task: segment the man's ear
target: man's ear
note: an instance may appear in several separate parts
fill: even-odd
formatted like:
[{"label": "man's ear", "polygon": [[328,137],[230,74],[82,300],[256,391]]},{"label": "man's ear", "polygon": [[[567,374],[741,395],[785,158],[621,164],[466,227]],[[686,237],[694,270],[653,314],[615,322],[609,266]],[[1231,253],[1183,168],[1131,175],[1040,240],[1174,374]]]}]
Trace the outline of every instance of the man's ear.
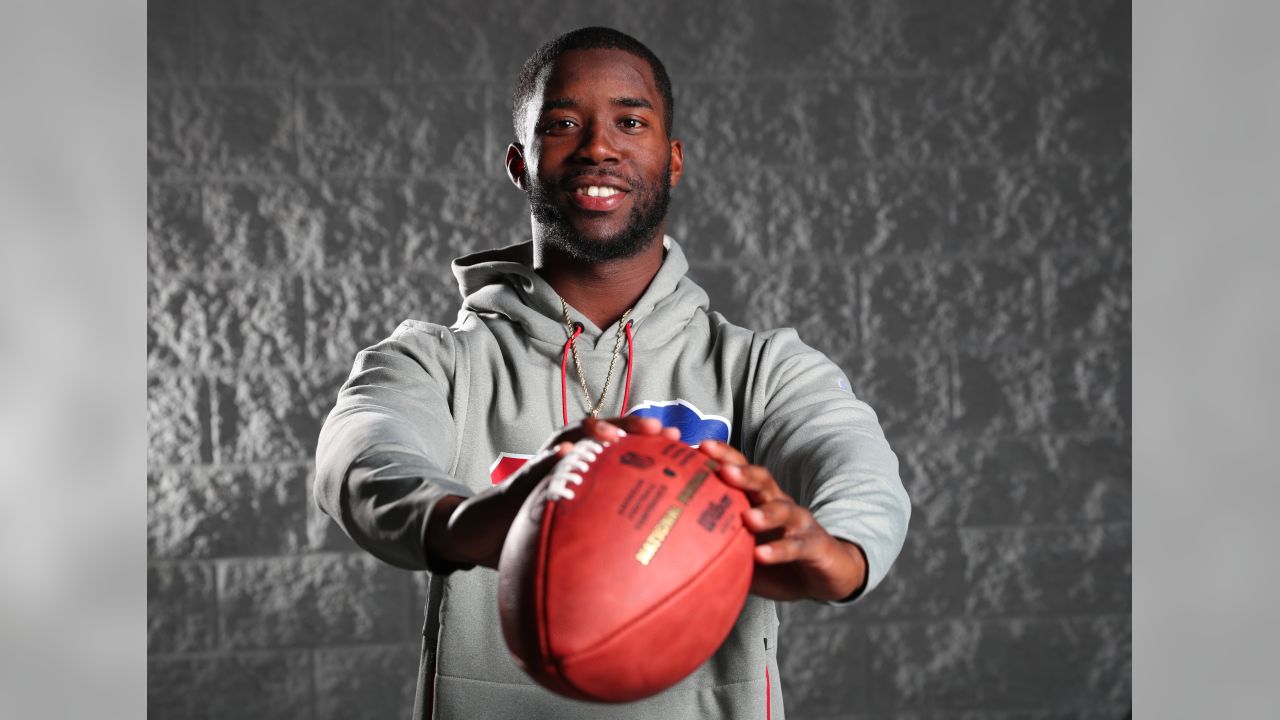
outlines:
[{"label": "man's ear", "polygon": [[517,187],[523,191],[527,191],[527,168],[523,152],[523,147],[517,142],[509,145],[506,157],[506,168],[508,176]]},{"label": "man's ear", "polygon": [[670,185],[672,189],[677,185],[682,175],[683,169],[683,150],[681,140],[671,140],[670,170],[671,178]]}]

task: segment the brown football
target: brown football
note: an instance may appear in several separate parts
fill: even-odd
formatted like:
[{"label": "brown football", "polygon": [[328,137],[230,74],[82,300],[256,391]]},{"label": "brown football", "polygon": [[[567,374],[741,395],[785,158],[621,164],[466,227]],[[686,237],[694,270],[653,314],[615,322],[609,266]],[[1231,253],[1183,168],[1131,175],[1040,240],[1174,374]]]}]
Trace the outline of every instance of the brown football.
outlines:
[{"label": "brown football", "polygon": [[499,603],[503,635],[518,664],[541,685],[568,697],[603,702],[627,702],[653,695],[673,685],[706,661],[726,639],[745,602],[753,571],[753,538],[741,522],[748,505],[745,495],[718,479],[715,461],[686,444],[657,436],[632,434],[611,443],[581,440],[526,500],[505,541],[499,565]]}]

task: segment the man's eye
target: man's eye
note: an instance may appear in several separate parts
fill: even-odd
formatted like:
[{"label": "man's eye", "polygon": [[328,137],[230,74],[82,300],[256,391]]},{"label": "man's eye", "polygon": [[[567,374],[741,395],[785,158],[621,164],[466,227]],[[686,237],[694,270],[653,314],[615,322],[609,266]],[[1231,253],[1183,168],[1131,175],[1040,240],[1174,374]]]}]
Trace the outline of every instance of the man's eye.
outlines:
[{"label": "man's eye", "polygon": [[620,121],[620,124],[623,128],[632,130],[644,127],[644,122],[636,118],[626,118]]},{"label": "man's eye", "polygon": [[542,131],[545,133],[551,133],[562,132],[573,128],[576,124],[574,121],[567,119],[548,120],[543,126]]}]

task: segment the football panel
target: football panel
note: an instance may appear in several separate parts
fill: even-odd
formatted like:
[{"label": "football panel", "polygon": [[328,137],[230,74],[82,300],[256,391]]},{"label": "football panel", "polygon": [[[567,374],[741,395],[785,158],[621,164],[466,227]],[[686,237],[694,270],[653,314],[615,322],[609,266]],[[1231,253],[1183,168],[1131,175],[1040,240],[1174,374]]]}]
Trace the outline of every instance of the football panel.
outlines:
[{"label": "football panel", "polygon": [[[708,564],[739,537],[751,538],[740,521],[749,504],[740,492],[723,484],[708,464],[703,463],[673,477],[656,472],[641,476],[627,475],[621,484],[607,476],[608,466],[594,467],[590,481],[598,486],[586,502],[564,501],[553,525],[555,555],[547,559],[546,620],[552,628],[550,653],[557,658],[571,656],[619,631],[695,579]],[[628,519],[628,500],[646,495],[658,498]],[[604,491],[609,483],[626,489]]]},{"label": "football panel", "polygon": [[598,645],[563,660],[559,674],[565,683],[576,689],[580,695],[606,702],[628,702],[653,695],[679,682],[712,656],[731,631],[745,603],[751,579],[754,541],[744,534],[724,549],[696,578],[651,611]]},{"label": "football panel", "polygon": [[[544,608],[542,603],[546,553],[550,537],[543,519],[554,510],[554,503],[546,503],[545,482],[526,499],[509,530],[500,556],[498,594],[500,621],[504,639],[518,666],[535,678],[546,673],[550,665],[545,634],[546,623],[542,620]],[[558,683],[568,690],[555,676],[538,680],[549,687]]]}]

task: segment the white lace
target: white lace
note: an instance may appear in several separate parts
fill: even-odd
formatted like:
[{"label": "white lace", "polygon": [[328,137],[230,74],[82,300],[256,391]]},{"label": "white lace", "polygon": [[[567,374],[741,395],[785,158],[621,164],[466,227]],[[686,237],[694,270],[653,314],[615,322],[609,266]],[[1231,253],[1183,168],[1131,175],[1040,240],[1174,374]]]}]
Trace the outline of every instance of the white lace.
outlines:
[{"label": "white lace", "polygon": [[575,495],[570,485],[580,485],[584,478],[579,474],[590,470],[589,463],[593,462],[609,443],[600,443],[590,439],[584,439],[577,442],[574,446],[554,467],[549,476],[548,499],[555,500],[573,499]]}]

